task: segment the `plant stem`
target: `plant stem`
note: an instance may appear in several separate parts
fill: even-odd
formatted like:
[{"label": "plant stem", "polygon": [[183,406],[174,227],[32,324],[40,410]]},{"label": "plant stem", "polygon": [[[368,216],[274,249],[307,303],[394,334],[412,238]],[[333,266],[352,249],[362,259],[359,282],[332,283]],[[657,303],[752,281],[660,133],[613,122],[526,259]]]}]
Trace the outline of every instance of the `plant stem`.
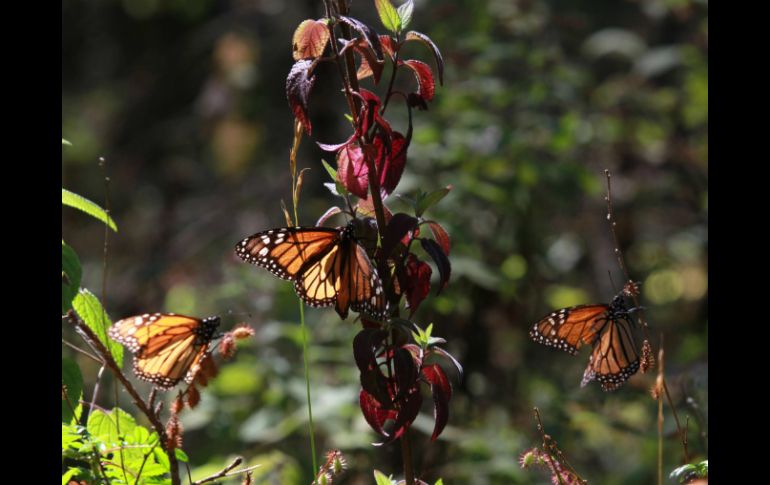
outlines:
[{"label": "plant stem", "polygon": [[[308,412],[310,441],[312,459],[313,473],[317,473],[318,467],[316,453],[314,429],[314,423],[312,411],[311,390],[308,357],[309,348],[307,328],[305,322],[304,309],[304,305],[302,300],[298,298],[302,336],[302,349],[305,381],[306,387],[306,400]],[[296,156],[302,135],[302,129],[300,125],[295,124],[294,137],[295,137],[292,149],[290,153],[290,163],[292,171],[292,194],[294,218],[294,226],[299,228],[298,207],[299,195],[297,189],[296,162]]]},{"label": "plant stem", "polygon": [[409,433],[409,429],[406,429],[400,439],[401,442],[402,458],[404,465],[404,470],[405,480],[408,485],[413,485],[415,480],[412,462],[411,449]]},{"label": "plant stem", "polygon": [[318,469],[315,444],[314,429],[314,425],[311,401],[311,391],[308,360],[308,332],[305,324],[304,311],[304,306],[303,301],[299,300],[300,315],[302,335],[304,372],[306,385],[306,397],[308,412],[310,440],[314,474]]}]

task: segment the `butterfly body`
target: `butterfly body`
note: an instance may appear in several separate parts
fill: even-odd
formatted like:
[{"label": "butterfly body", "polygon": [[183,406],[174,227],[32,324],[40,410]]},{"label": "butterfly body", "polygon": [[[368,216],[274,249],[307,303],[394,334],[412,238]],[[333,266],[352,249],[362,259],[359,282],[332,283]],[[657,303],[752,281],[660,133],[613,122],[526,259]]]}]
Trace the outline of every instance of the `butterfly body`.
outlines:
[{"label": "butterfly body", "polygon": [[295,291],[304,302],[313,307],[324,307],[333,305],[342,319],[347,317],[349,309],[367,314],[375,318],[384,318],[387,309],[382,284],[376,269],[370,260],[364,248],[355,237],[358,220],[354,219],[345,226],[337,228],[314,227],[310,228],[289,227],[269,230],[257,233],[244,239],[236,245],[235,252],[242,260],[266,269],[280,278],[294,282]]},{"label": "butterfly body", "polygon": [[192,382],[203,361],[211,354],[210,343],[217,337],[216,332],[220,324],[220,318],[215,316],[203,319],[170,313],[155,313],[135,316],[123,319],[115,323],[108,331],[109,336],[114,340],[126,346],[134,355],[133,368],[136,375],[141,379],[153,383],[157,388],[168,390],[183,380],[188,384]]},{"label": "butterfly body", "polygon": [[605,391],[616,389],[638,371],[640,362],[633,338],[629,312],[621,295],[617,295],[610,304],[598,304],[580,305],[562,309],[543,317],[530,331],[530,336],[535,342],[576,355],[579,349],[584,345],[592,345],[593,349],[580,386],[584,386],[593,379],[597,380]]}]

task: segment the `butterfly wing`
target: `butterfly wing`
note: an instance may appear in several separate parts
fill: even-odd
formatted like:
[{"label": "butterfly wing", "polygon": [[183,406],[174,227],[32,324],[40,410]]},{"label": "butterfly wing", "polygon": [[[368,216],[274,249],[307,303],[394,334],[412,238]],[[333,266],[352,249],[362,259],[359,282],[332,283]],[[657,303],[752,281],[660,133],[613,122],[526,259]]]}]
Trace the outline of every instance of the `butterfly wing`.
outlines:
[{"label": "butterfly wing", "polygon": [[530,337],[535,341],[544,345],[562,350],[574,355],[583,344],[593,344],[596,340],[599,333],[607,322],[606,314],[610,307],[605,304],[592,304],[590,305],[582,305],[566,308],[553,312],[540,320],[530,331]]},{"label": "butterfly wing", "polygon": [[595,344],[581,383],[581,388],[595,378],[600,383],[603,390],[608,391],[615,390],[638,371],[640,363],[638,354],[633,339],[630,320],[624,316],[613,316],[601,331],[598,339]]},{"label": "butterfly wing", "polygon": [[386,316],[387,304],[381,280],[376,269],[363,248],[354,242],[350,246],[349,250],[348,263],[343,274],[343,283],[338,300],[338,308],[341,300],[347,301],[354,311],[367,314],[372,317],[381,319]]},{"label": "butterfly wing", "polygon": [[262,267],[279,277],[286,280],[295,281],[307,268],[329,253],[340,242],[340,233],[338,229],[317,227],[315,228],[285,228],[269,230],[252,235],[237,244],[235,250],[237,255],[246,262]]},{"label": "butterfly wing", "polygon": [[302,300],[309,305],[315,307],[323,307],[332,305],[336,302],[342,281],[339,276],[342,272],[343,258],[339,245],[335,245],[328,252],[306,267],[294,282],[295,290]]},{"label": "butterfly wing", "polygon": [[212,317],[204,319],[174,314],[155,313],[136,316],[120,320],[109,329],[108,334],[114,340],[124,345],[134,354],[134,372],[139,378],[151,382],[161,389],[169,389],[184,378],[189,384],[197,371],[201,362],[209,353],[209,344],[213,339],[220,322],[219,317]]},{"label": "butterfly wing", "polygon": [[277,276],[294,282],[294,288],[300,298],[307,304],[314,307],[334,306],[341,318],[347,318],[349,308],[380,318],[384,316],[386,306],[381,280],[365,251],[352,237],[352,225],[344,229],[318,228],[288,228],[276,229],[255,234],[241,241],[236,247],[236,253],[245,261],[267,269]]},{"label": "butterfly wing", "polygon": [[211,353],[208,349],[208,345],[195,345],[196,336],[192,335],[184,339],[178,340],[167,346],[151,357],[134,356],[134,371],[138,378],[151,382],[159,388],[166,390],[172,388],[183,379],[188,384],[192,382],[201,365],[202,360],[208,357]]}]

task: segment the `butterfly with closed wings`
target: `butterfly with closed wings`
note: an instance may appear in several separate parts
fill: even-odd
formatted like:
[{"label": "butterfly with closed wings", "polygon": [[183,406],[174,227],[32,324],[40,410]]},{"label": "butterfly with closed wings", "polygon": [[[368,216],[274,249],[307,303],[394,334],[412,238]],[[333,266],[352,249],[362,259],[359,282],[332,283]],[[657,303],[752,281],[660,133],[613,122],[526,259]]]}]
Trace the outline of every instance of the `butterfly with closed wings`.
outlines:
[{"label": "butterfly with closed wings", "polygon": [[532,328],[529,335],[536,342],[576,355],[579,348],[584,345],[592,345],[593,349],[581,383],[581,388],[593,379],[597,380],[605,391],[615,390],[637,372],[640,362],[632,334],[632,323],[629,316],[630,311],[626,306],[621,293],[609,304],[598,304],[580,305],[562,309],[545,316]]},{"label": "butterfly with closed wings", "polygon": [[203,319],[171,313],[153,313],[126,318],[117,322],[107,331],[111,338],[127,347],[134,354],[133,371],[140,379],[151,382],[157,387],[164,390],[170,389],[183,380],[188,384],[192,383],[202,363],[211,353],[210,344],[212,340],[222,336],[215,333],[220,324],[220,317],[216,316]]},{"label": "butterfly with closed wings", "polygon": [[360,219],[353,219],[345,226],[336,228],[316,227],[307,228],[293,227],[274,229],[257,233],[244,239],[236,245],[235,252],[242,260],[266,269],[280,278],[294,282],[295,291],[304,302],[313,307],[324,307],[333,305],[341,318],[346,319],[349,308],[377,319],[386,318],[388,306],[385,297],[382,283],[377,271],[356,236],[356,232],[362,223]]}]

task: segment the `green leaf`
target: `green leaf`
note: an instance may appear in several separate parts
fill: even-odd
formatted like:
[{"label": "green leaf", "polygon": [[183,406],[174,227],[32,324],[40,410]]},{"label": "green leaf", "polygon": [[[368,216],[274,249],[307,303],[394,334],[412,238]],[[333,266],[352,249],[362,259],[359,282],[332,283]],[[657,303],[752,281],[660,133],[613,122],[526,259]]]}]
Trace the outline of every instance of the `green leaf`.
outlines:
[{"label": "green leaf", "polygon": [[82,405],[80,402],[83,392],[83,377],[78,365],[74,360],[67,358],[62,358],[62,384],[66,390],[66,401],[64,395],[61,403],[62,419],[62,423],[76,423],[80,418],[82,410]]},{"label": "green leaf", "polygon": [[93,410],[89,416],[87,426],[89,433],[96,438],[106,443],[111,446],[121,446],[125,436],[133,436],[136,423],[133,417],[119,408],[115,408],[108,413],[98,409]]},{"label": "green leaf", "polygon": [[[162,466],[164,466],[166,470],[170,470],[170,462],[167,453],[161,447],[156,447],[153,451],[154,456],[156,461]],[[157,439],[157,434],[156,437]]]},{"label": "green leaf", "polygon": [[62,138],[62,145],[71,146],[72,146],[72,143],[67,140]]},{"label": "green leaf", "polygon": [[123,346],[107,337],[107,330],[112,324],[109,318],[98,299],[89,290],[82,288],[75,297],[72,302],[74,309],[80,317],[94,332],[105,346],[110,352],[118,366],[122,366],[123,360]]},{"label": "green leaf", "polygon": [[375,0],[375,6],[383,26],[394,33],[400,32],[402,27],[401,23],[401,19],[398,12],[389,0]]},{"label": "green leaf", "polygon": [[72,308],[72,301],[77,294],[80,286],[82,271],[78,256],[74,250],[62,240],[62,314],[65,314],[68,310]]},{"label": "green leaf", "polygon": [[393,485],[393,481],[387,476],[378,470],[374,469],[374,475],[376,483],[376,485]]},{"label": "green leaf", "polygon": [[175,449],[175,454],[178,460],[184,462],[189,462],[189,459],[185,452],[178,448]]},{"label": "green leaf", "polygon": [[67,485],[68,482],[77,474],[81,472],[81,469],[77,468],[69,468],[62,476],[62,485]]},{"label": "green leaf", "polygon": [[415,211],[417,217],[419,217],[429,208],[436,204],[441,200],[454,188],[450,185],[449,186],[436,190],[422,197],[417,201]]},{"label": "green leaf", "polygon": [[76,449],[82,445],[82,436],[81,431],[84,427],[74,424],[66,424],[62,423],[62,454],[71,448]]},{"label": "green leaf", "polygon": [[322,164],[323,162],[324,167],[329,174],[333,181],[338,195],[342,196],[346,196],[350,193],[348,191],[342,184],[339,180],[337,175],[337,171],[328,163],[322,159]]},{"label": "green leaf", "polygon": [[118,232],[117,226],[105,210],[95,203],[79,195],[62,188],[62,204],[78,209],[86,213],[108,225],[113,231]]},{"label": "green leaf", "polygon": [[401,25],[401,30],[406,29],[411,22],[414,6],[413,0],[408,0],[398,8],[398,15],[400,19]]},{"label": "green leaf", "polygon": [[443,485],[443,481],[440,477],[435,483],[434,485]]}]

